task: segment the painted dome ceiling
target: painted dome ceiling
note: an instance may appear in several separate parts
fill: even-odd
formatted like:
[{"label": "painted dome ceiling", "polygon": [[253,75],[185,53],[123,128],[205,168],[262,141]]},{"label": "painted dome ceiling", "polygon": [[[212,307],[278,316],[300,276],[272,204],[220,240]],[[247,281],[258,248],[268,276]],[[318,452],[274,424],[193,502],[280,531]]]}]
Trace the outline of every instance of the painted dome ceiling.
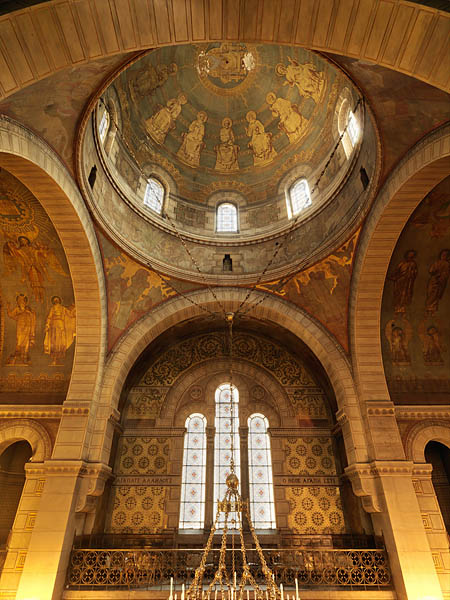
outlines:
[{"label": "painted dome ceiling", "polygon": [[252,45],[240,43],[215,43],[217,44],[165,47],[152,52],[124,71],[113,84],[118,97],[124,137],[141,166],[151,161],[168,170],[177,183],[179,195],[192,201],[205,202],[217,189],[231,189],[243,194],[248,202],[262,200],[276,194],[278,184],[284,173],[300,163],[317,164],[331,151],[335,141],[332,132],[332,122],[337,101],[343,89],[351,87],[349,80],[330,63],[318,55],[301,48],[270,45]]},{"label": "painted dome ceiling", "polygon": [[[100,101],[91,103],[91,128],[88,119],[82,120],[81,150],[78,154],[81,189],[98,223],[119,246],[140,262],[161,271],[190,280],[217,280],[217,275],[239,283],[255,281],[262,270],[268,282],[299,265],[305,266],[328,255],[351,237],[368,211],[379,173],[378,137],[374,121],[359,91],[342,71],[322,56],[301,48],[262,44],[214,43],[161,47],[126,65],[111,84],[99,92]],[[223,201],[234,203],[238,214],[238,230],[218,232],[216,208]],[[290,195],[294,182],[306,178],[311,195],[294,220]],[[161,211],[152,209],[144,200],[150,177],[160,180],[165,192]],[[355,111],[359,137],[347,148],[343,138],[351,110]],[[225,253],[233,260],[233,273],[222,274]],[[191,245],[189,257],[179,239],[180,234]],[[105,115],[110,115],[106,136],[101,133]]]}]

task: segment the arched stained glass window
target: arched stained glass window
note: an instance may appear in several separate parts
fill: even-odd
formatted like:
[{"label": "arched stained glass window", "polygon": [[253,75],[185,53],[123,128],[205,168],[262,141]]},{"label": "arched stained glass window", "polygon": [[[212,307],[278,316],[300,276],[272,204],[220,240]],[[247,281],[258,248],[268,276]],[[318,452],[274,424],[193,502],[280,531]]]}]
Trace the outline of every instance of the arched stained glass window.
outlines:
[{"label": "arched stained glass window", "polygon": [[356,145],[360,134],[360,129],[357,117],[351,110],[349,101],[346,97],[341,104],[338,115],[338,125],[339,135],[342,136],[342,143],[347,159],[351,156],[353,149]]},{"label": "arched stained glass window", "polygon": [[102,143],[104,142],[109,129],[110,123],[110,115],[107,109],[105,108],[104,108],[99,127],[99,133],[100,139]]},{"label": "arched stained glass window", "polygon": [[299,213],[306,208],[311,205],[311,197],[309,187],[307,180],[303,178],[296,181],[290,189],[289,192],[289,198],[288,209],[289,217],[295,216]]},{"label": "arched stained glass window", "polygon": [[179,525],[180,529],[200,529],[204,528],[205,510],[206,457],[206,420],[203,415],[195,413],[189,416],[186,422],[186,430],[184,441],[184,447],[181,494],[180,513],[180,520]]},{"label": "arched stained glass window", "polygon": [[[230,472],[231,446],[231,441],[233,441],[233,451],[236,475],[240,480],[240,450],[239,427],[239,394],[237,389],[233,385],[232,395],[230,384],[226,383],[218,387],[215,394],[215,426],[216,430],[214,448],[214,491],[213,495],[214,503],[214,518],[217,510],[217,501],[223,499],[226,489],[226,478]],[[236,523],[233,525],[230,520],[237,519],[236,513],[230,513],[228,524],[228,528],[236,528]],[[223,512],[219,521],[219,525],[223,523]]]},{"label": "arched stained glass window", "polygon": [[161,215],[163,203],[164,197],[164,187],[157,179],[153,178],[148,178],[144,199],[144,204],[157,213]]},{"label": "arched stained glass window", "polygon": [[235,205],[227,202],[219,204],[217,208],[216,224],[216,228],[217,232],[238,232],[237,209]]},{"label": "arched stained glass window", "polygon": [[268,427],[268,419],[261,414],[254,414],[248,418],[249,433],[248,431],[249,476],[250,512],[254,527],[258,529],[276,529],[271,455],[269,435],[267,431]]}]

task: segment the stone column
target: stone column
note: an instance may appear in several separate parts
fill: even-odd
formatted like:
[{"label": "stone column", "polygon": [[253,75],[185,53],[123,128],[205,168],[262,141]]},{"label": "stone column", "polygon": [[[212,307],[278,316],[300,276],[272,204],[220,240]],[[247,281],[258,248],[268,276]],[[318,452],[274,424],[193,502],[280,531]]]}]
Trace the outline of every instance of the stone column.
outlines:
[{"label": "stone column", "polygon": [[413,483],[420,509],[423,523],[428,540],[432,557],[441,586],[445,598],[450,597],[450,555],[449,538],[445,527],[432,481],[432,464],[414,464],[413,473]]},{"label": "stone column", "polygon": [[0,581],[0,598],[15,598],[22,573],[36,519],[39,509],[45,481],[45,471],[43,463],[36,463],[30,462],[25,464],[25,481],[11,532],[7,544],[7,554]]},{"label": "stone column", "polygon": [[398,600],[422,600],[429,597],[438,600],[443,598],[423,523],[420,509],[413,484],[413,463],[406,460],[395,416],[394,405],[389,401],[367,401],[364,417],[368,448],[370,457],[367,463],[352,463],[344,470],[351,482],[356,495],[360,497],[366,511],[372,513],[375,533],[384,536]]}]

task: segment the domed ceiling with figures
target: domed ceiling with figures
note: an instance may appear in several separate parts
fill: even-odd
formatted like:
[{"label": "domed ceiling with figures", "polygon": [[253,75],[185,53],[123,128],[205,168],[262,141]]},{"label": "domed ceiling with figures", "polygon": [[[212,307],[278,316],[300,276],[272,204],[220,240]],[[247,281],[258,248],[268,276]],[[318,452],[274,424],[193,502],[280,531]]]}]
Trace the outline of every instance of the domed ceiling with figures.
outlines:
[{"label": "domed ceiling with figures", "polygon": [[205,46],[179,46],[163,48],[151,53],[124,71],[113,84],[118,97],[123,136],[141,167],[150,161],[167,169],[175,179],[182,197],[204,203],[216,189],[232,189],[242,193],[248,201],[260,201],[276,195],[279,182],[285,173],[299,164],[313,166],[319,164],[331,151],[336,141],[332,132],[333,118],[337,102],[344,88],[349,91],[354,106],[359,96],[346,76],[323,58],[304,49],[271,45],[252,45],[240,43],[218,43]]},{"label": "domed ceiling with figures", "polygon": [[[234,270],[224,277],[247,276],[249,282],[264,269],[268,282],[299,263],[311,264],[349,240],[364,218],[374,194],[380,170],[379,142],[375,121],[359,90],[345,73],[326,58],[305,49],[287,46],[220,42],[208,44],[172,46],[156,49],[123,67],[115,79],[91,102],[92,127],[87,127],[88,119],[83,120],[79,158],[80,184],[95,217],[115,243],[140,262],[170,274],[191,280],[221,274],[224,254],[230,254]],[[234,204],[238,213],[238,228],[230,232],[217,231],[216,207],[225,200]],[[309,184],[310,196],[293,219],[289,196],[293,183],[304,178]],[[145,197],[148,178],[156,178],[163,184],[165,195],[160,212],[146,205]],[[351,110],[356,119],[357,136],[348,149],[343,142]],[[191,243],[197,266],[182,249],[177,235],[181,233]],[[272,258],[275,239],[286,235],[276,256]]]}]

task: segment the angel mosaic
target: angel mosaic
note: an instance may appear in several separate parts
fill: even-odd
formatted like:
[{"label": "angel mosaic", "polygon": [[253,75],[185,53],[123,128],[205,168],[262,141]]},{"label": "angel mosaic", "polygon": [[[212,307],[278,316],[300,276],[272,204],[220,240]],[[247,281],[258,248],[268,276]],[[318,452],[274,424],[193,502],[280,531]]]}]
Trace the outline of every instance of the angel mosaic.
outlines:
[{"label": "angel mosaic", "polygon": [[76,323],[75,306],[66,307],[62,304],[62,300],[60,296],[53,296],[51,300],[52,306],[50,310],[45,324],[44,353],[51,357],[51,366],[58,366],[64,364],[64,359],[67,351],[74,341],[76,329]]},{"label": "angel mosaic", "polygon": [[44,299],[45,287],[46,283],[53,281],[49,270],[51,270],[58,274],[68,277],[68,275],[65,271],[54,252],[48,245],[38,242],[31,242],[29,238],[25,236],[18,236],[17,242],[11,241],[4,242],[3,251],[3,255],[5,268],[7,272],[11,273],[20,268],[21,272],[21,282],[29,284],[36,302],[42,303]]},{"label": "angel mosaic", "polygon": [[410,365],[410,357],[408,349],[409,342],[412,336],[412,328],[410,323],[405,319],[398,322],[393,320],[388,321],[385,327],[385,335],[389,343],[390,353],[393,365],[402,366]]},{"label": "angel mosaic", "polygon": [[246,135],[251,138],[248,147],[252,150],[254,163],[255,166],[263,166],[270,163],[278,154],[272,145],[272,133],[266,133],[264,125],[256,118],[256,113],[253,111],[249,111],[246,116],[248,127],[246,127]]},{"label": "angel mosaic", "polygon": [[325,76],[322,71],[318,71],[315,65],[311,63],[300,64],[297,60],[288,57],[289,64],[287,66],[280,63],[276,67],[276,73],[279,77],[284,76],[286,79],[284,85],[296,86],[300,95],[304,97],[312,98],[316,104],[320,102],[325,85]]},{"label": "angel mosaic", "polygon": [[185,95],[181,93],[177,97],[168,100],[165,107],[160,107],[150,118],[145,121],[147,131],[151,138],[157,143],[161,145],[163,144],[167,135],[175,126],[176,121],[181,112],[183,105],[187,103],[187,99]]},{"label": "angel mosaic", "polygon": [[191,166],[198,167],[200,162],[200,154],[205,145],[203,141],[205,133],[205,123],[207,120],[207,114],[203,111],[199,111],[195,120],[190,123],[188,130],[189,131],[182,134],[183,138],[183,141],[177,153],[179,158]]},{"label": "angel mosaic", "polygon": [[216,154],[216,160],[215,169],[221,171],[235,171],[239,169],[238,158],[239,146],[234,143],[235,139],[232,127],[232,120],[227,117],[222,120],[222,126],[219,133],[219,137],[220,143],[214,147]]},{"label": "angel mosaic", "polygon": [[273,116],[280,119],[278,126],[280,130],[286,134],[290,143],[296,142],[301,136],[304,129],[304,120],[299,111],[297,106],[285,98],[277,97],[274,92],[269,92],[266,97],[266,101],[269,105]]}]

